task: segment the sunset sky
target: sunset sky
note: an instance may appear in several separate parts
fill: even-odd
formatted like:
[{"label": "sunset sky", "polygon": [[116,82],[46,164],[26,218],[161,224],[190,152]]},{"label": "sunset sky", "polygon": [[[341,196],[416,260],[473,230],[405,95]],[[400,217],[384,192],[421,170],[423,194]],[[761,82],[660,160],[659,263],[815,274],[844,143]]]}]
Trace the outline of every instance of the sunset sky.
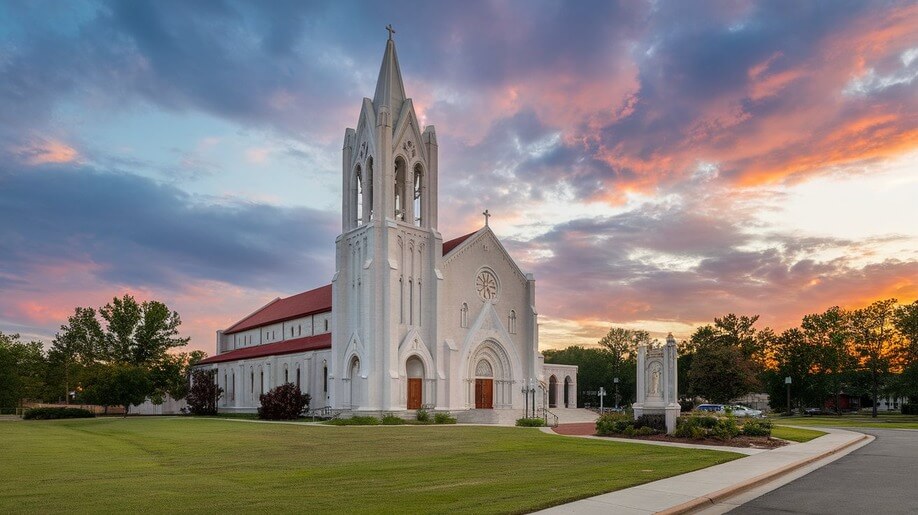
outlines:
[{"label": "sunset sky", "polygon": [[344,129],[356,125],[362,98],[372,96],[387,36],[385,24],[393,24],[405,85],[423,123],[436,125],[440,148],[440,230],[445,240],[475,230],[489,208],[492,227],[524,270],[536,275],[542,349],[594,343],[612,324],[687,337],[694,327],[730,312],[761,315],[760,325],[783,329],[835,304],[853,308],[887,296],[907,303],[918,298],[918,2],[796,2],[577,1],[335,2],[0,2],[0,330],[49,341],[76,306],[99,306],[124,293],[163,301],[181,314],[192,347],[214,352],[214,333],[277,296],[286,296],[329,283],[334,272],[334,239],[340,231],[340,162]]}]

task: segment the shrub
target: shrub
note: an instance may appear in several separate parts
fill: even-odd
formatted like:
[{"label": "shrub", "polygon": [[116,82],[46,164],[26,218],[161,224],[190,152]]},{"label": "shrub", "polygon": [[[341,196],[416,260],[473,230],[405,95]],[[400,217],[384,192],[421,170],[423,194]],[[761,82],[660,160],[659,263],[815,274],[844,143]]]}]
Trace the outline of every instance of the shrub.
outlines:
[{"label": "shrub", "polygon": [[429,412],[425,409],[421,408],[416,411],[416,420],[420,422],[430,422],[431,418]]},{"label": "shrub", "polygon": [[521,427],[541,427],[545,426],[545,421],[541,418],[532,417],[530,418],[521,418],[516,420],[516,426]]},{"label": "shrub", "polygon": [[771,436],[773,424],[769,421],[763,420],[751,420],[744,422],[742,428],[742,434],[746,436]]},{"label": "shrub", "polygon": [[383,416],[382,421],[381,420],[382,425],[404,425],[406,421],[402,418],[391,413],[388,413]]},{"label": "shrub", "polygon": [[646,427],[656,431],[665,432],[666,430],[665,415],[656,414],[654,415],[646,414],[638,417],[633,426],[637,429]]},{"label": "shrub", "polygon": [[327,422],[328,424],[340,426],[359,425],[380,425],[381,421],[377,418],[372,416],[353,416],[355,417],[348,418],[334,419]]},{"label": "shrub", "polygon": [[217,402],[224,391],[216,383],[216,370],[196,370],[192,372],[192,385],[186,399],[191,413],[195,415],[217,415]]},{"label": "shrub", "polygon": [[686,413],[690,412],[694,409],[695,405],[694,400],[680,400],[679,403],[682,412]]},{"label": "shrub", "polygon": [[918,415],[918,403],[910,403],[908,404],[903,404],[901,408],[901,413],[904,415]]},{"label": "shrub", "polygon": [[291,383],[286,383],[272,389],[259,397],[261,405],[258,409],[258,415],[260,419],[271,420],[296,420],[307,408],[310,401],[310,395],[301,393],[298,387]]},{"label": "shrub", "polygon": [[729,440],[739,435],[740,429],[737,425],[735,419],[731,417],[697,416],[681,416],[677,421],[677,427],[675,432],[675,436],[685,438],[701,439],[706,438],[715,438],[723,440]]},{"label": "shrub", "polygon": [[34,420],[69,419],[76,418],[92,418],[96,415],[86,409],[76,408],[54,407],[43,407],[41,408],[32,408],[27,410],[23,415],[22,419]]},{"label": "shrub", "polygon": [[456,424],[457,420],[456,418],[451,416],[449,412],[443,412],[439,413],[435,413],[434,418],[434,422],[437,424]]}]

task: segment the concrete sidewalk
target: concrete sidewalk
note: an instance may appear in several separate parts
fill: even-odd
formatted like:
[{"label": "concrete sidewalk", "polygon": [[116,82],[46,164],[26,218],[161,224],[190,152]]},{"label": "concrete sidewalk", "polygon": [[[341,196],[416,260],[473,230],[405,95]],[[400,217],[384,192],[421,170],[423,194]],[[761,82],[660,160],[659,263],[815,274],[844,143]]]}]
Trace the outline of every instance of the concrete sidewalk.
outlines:
[{"label": "concrete sidewalk", "polygon": [[869,443],[872,437],[859,433],[845,430],[818,428],[828,434],[808,442],[790,445],[693,472],[577,501],[545,510],[538,513],[561,514],[572,514],[608,513],[623,514],[682,513],[699,509],[767,482],[831,455],[847,450],[852,450],[855,445]]}]

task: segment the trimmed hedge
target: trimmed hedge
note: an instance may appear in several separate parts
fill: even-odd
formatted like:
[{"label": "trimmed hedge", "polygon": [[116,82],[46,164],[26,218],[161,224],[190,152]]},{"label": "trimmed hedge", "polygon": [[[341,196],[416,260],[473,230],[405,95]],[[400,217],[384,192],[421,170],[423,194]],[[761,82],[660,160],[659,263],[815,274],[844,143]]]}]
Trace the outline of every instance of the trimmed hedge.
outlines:
[{"label": "trimmed hedge", "polygon": [[350,418],[346,418],[334,419],[327,422],[328,424],[337,426],[360,425],[380,425],[381,423],[380,419],[372,416],[355,416]]},{"label": "trimmed hedge", "polygon": [[425,409],[421,408],[416,411],[416,420],[420,422],[430,422],[431,418],[429,412]]},{"label": "trimmed hedge", "polygon": [[94,414],[86,409],[78,408],[52,407],[43,407],[41,408],[32,408],[26,411],[23,415],[22,419],[34,420],[69,419],[80,418],[95,418]]},{"label": "trimmed hedge", "polygon": [[521,427],[545,427],[545,421],[541,418],[521,418],[516,420],[516,426]]}]

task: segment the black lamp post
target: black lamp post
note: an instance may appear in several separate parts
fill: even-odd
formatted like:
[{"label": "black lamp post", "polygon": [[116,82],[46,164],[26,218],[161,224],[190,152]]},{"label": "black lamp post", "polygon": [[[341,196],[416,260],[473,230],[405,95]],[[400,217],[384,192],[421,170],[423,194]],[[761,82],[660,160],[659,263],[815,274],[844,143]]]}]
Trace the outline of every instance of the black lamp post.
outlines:
[{"label": "black lamp post", "polygon": [[524,381],[521,389],[521,393],[524,395],[525,401],[525,418],[529,418],[529,402],[528,387],[525,381]]},{"label": "black lamp post", "polygon": [[619,383],[619,378],[615,377],[613,381],[614,381],[615,394],[615,405],[616,411],[619,407],[619,395],[618,391]]},{"label": "black lamp post", "polygon": [[792,382],[791,376],[785,377],[785,382],[787,389],[787,412],[788,416],[792,415],[791,408],[791,395],[790,391]]}]

